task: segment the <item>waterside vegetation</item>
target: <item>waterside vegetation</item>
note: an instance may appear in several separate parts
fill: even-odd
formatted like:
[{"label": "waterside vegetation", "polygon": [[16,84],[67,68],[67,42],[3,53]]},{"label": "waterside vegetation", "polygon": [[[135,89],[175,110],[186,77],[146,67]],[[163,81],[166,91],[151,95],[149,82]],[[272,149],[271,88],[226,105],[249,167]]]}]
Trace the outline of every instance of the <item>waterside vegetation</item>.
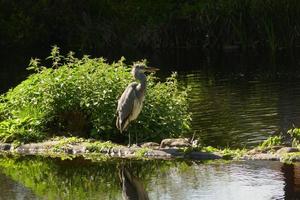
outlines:
[{"label": "waterside vegetation", "polygon": [[[49,57],[47,59],[50,63],[51,67],[47,67],[38,59],[31,59],[28,69],[34,71],[31,75],[17,86],[6,93],[0,96],[0,140],[3,142],[10,142],[17,141],[26,143],[40,141],[57,135],[74,136],[107,140],[111,140],[124,143],[127,137],[119,134],[115,127],[115,115],[118,98],[129,83],[133,81],[130,72],[131,68],[125,64],[125,58],[122,58],[118,61],[110,64],[106,62],[104,58],[91,58],[87,55],[80,59],[75,57],[72,51],[66,56],[61,55],[59,47],[54,46]],[[179,137],[188,132],[190,128],[191,117],[188,111],[187,94],[187,88],[180,88],[177,82],[176,73],[174,73],[163,82],[159,81],[152,73],[148,77],[148,85],[145,103],[142,112],[137,121],[130,126],[128,131],[132,133],[137,134],[139,142],[146,141],[159,141],[164,138],[169,137]]]}]

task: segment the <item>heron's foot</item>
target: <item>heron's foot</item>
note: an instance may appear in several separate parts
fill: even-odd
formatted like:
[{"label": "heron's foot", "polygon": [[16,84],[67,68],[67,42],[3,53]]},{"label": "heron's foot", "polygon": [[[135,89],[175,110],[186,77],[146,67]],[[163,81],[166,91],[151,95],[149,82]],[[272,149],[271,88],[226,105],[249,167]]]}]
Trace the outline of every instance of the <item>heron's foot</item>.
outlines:
[{"label": "heron's foot", "polygon": [[138,144],[133,144],[129,145],[128,143],[127,147],[129,148],[140,147]]}]

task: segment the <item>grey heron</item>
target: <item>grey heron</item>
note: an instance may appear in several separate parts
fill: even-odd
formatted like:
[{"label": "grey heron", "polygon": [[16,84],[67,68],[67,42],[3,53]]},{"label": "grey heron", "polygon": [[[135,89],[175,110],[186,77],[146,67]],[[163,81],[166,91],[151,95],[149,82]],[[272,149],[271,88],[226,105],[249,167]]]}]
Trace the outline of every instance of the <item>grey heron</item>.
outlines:
[{"label": "grey heron", "polygon": [[[139,115],[141,111],[143,106],[143,102],[145,98],[145,94],[147,85],[146,74],[145,76],[144,72],[154,72],[158,70],[160,70],[159,69],[152,67],[147,67],[145,64],[141,63],[135,63],[133,66],[131,73],[135,79],[139,81],[139,83],[135,82],[130,83],[125,90],[118,101],[117,112],[116,126],[119,130],[121,133],[126,130],[127,130],[128,127],[130,122],[135,120]],[[130,132],[129,134],[129,147],[130,145]]]}]

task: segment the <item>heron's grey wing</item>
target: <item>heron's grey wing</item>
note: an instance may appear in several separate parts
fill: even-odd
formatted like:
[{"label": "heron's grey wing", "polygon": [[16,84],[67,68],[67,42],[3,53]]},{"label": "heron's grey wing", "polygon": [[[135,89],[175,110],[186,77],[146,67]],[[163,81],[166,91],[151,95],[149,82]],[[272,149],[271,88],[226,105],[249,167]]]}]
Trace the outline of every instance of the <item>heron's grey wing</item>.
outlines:
[{"label": "heron's grey wing", "polygon": [[117,120],[116,124],[118,129],[122,132],[127,127],[128,123],[128,121],[126,124],[126,122],[131,114],[132,114],[133,109],[135,100],[137,98],[136,93],[136,91],[135,91],[138,84],[136,83],[131,83],[131,84],[127,86],[127,87],[123,93],[118,101],[117,114]]}]

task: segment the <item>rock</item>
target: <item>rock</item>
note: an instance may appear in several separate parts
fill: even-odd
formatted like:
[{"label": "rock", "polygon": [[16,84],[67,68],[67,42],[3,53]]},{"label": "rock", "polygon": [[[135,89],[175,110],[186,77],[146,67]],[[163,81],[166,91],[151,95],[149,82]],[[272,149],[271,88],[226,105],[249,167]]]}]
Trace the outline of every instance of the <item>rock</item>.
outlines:
[{"label": "rock", "polygon": [[278,155],[266,153],[258,153],[260,154],[256,154],[248,157],[244,157],[250,160],[273,160],[277,161],[280,160],[280,156]]},{"label": "rock", "polygon": [[246,153],[249,155],[254,155],[262,152],[261,151],[261,150],[257,148],[255,148],[250,150]]},{"label": "rock", "polygon": [[174,155],[169,152],[157,150],[152,150],[154,151],[148,152],[146,156],[149,158],[154,158],[165,159],[172,158]]},{"label": "rock", "polygon": [[271,147],[267,147],[262,149],[257,147],[248,151],[247,154],[249,155],[253,155],[261,153],[271,153],[269,152],[273,153],[282,148],[284,147],[282,146],[273,146]]},{"label": "rock", "polygon": [[129,147],[132,148],[138,148],[141,147],[137,144],[133,144]]},{"label": "rock", "polygon": [[295,152],[299,152],[299,149],[298,148],[290,147],[284,147],[282,148],[276,151],[278,152],[275,153],[280,154],[288,153]]},{"label": "rock", "polygon": [[185,138],[175,138],[171,139],[165,139],[161,141],[160,148],[173,147],[181,148],[184,147],[191,147],[192,145],[189,141],[189,139]]},{"label": "rock", "polygon": [[275,146],[267,147],[261,150],[262,153],[271,153],[269,152],[274,153],[278,150],[284,147],[284,146],[277,145],[279,146]]},{"label": "rock", "polygon": [[30,143],[28,144],[24,144],[16,148],[15,151],[19,153],[29,154],[33,154],[40,153],[44,151],[45,151],[45,146],[43,144],[39,143]]},{"label": "rock", "polygon": [[164,152],[170,155],[172,156],[170,157],[178,157],[176,158],[180,157],[183,157],[184,155],[184,153],[183,152],[178,150],[179,149],[172,148],[168,148],[170,149],[161,149],[158,151]]},{"label": "rock", "polygon": [[86,147],[85,146],[77,145],[73,145],[71,154],[82,154],[86,152]]},{"label": "rock", "polygon": [[4,143],[0,144],[0,150],[5,151],[9,151],[12,147],[12,145],[7,143]]},{"label": "rock", "polygon": [[140,146],[144,148],[148,148],[155,149],[159,148],[160,145],[158,143],[152,142],[144,142],[146,143],[142,143]]}]

